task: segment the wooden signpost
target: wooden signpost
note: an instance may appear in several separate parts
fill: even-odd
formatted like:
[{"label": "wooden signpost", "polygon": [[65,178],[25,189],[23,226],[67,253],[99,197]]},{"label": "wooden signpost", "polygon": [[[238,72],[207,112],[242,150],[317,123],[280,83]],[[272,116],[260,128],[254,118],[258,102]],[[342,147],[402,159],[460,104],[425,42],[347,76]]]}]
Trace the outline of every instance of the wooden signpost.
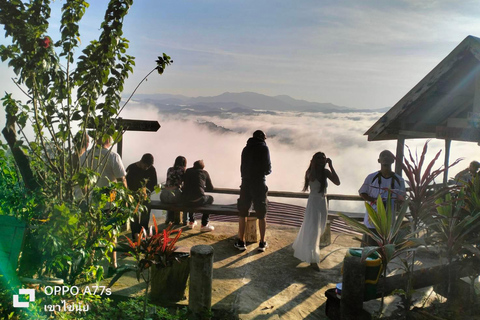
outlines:
[{"label": "wooden signpost", "polygon": [[[156,132],[161,127],[158,121],[153,120],[145,120],[125,119],[119,118],[117,123],[117,127],[123,129],[123,131],[141,131]],[[117,144],[117,152],[122,158],[123,144],[123,132],[120,140]]]},{"label": "wooden signpost", "polygon": [[[156,132],[161,127],[158,121],[152,120],[144,120],[128,119],[118,118],[116,128],[123,131],[138,131]],[[117,145],[117,153],[122,157],[123,145],[123,133],[122,131],[122,136]],[[89,125],[88,128],[93,129],[96,127],[93,125]]]}]

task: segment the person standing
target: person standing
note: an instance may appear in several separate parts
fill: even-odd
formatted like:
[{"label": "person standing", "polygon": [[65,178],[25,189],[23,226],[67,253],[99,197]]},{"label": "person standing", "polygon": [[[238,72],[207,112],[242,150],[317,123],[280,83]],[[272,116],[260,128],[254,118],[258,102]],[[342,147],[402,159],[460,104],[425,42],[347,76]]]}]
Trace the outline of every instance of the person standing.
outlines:
[{"label": "person standing", "polygon": [[242,251],[246,250],[245,239],[245,229],[247,218],[252,202],[257,216],[260,232],[260,239],[258,251],[264,252],[268,245],[265,239],[266,228],[267,196],[268,188],[266,184],[265,176],[271,173],[271,165],[269,149],[266,144],[266,134],[260,130],[256,130],[251,138],[248,139],[246,147],[243,149],[241,157],[241,174],[242,182],[240,188],[240,196],[237,202],[237,206],[239,213],[239,223],[238,240],[234,245],[238,250]]},{"label": "person standing", "polygon": [[127,189],[126,172],[122,160],[119,154],[111,150],[112,142],[112,138],[110,137],[104,139],[101,138],[97,139],[95,147],[88,152],[83,153],[80,159],[81,166],[90,168],[101,174],[96,186],[100,187],[104,187],[108,186],[110,181],[114,182],[117,181],[121,182]]},{"label": "person standing", "polygon": [[[403,201],[406,193],[405,182],[403,178],[392,171],[392,165],[395,161],[395,156],[389,150],[385,150],[380,153],[378,161],[381,167],[379,171],[369,174],[359,190],[359,195],[367,202],[368,202],[375,211],[377,210],[376,202],[379,195],[380,195],[384,205],[387,207],[387,201],[389,193],[391,194],[391,202],[392,214],[395,214],[396,205],[398,201]],[[371,246],[375,246],[378,244],[370,237],[364,236],[364,245]],[[370,230],[375,230],[375,227],[370,223],[368,213],[365,214],[364,223]]]},{"label": "person standing", "polygon": [[[178,156],[175,160],[173,167],[168,168],[167,172],[167,176],[166,180],[165,185],[162,189],[160,194],[160,198],[161,202],[169,204],[175,204],[181,202],[182,198],[182,188],[184,181],[184,175],[186,170],[187,162],[186,158],[182,156]],[[179,217],[175,217],[175,212],[168,209],[165,222],[167,224],[171,223],[175,224],[180,224]],[[186,218],[183,223],[186,225]]]},{"label": "person standing", "polygon": [[[123,163],[119,154],[111,150],[112,142],[113,142],[111,137],[103,138],[101,137],[96,140],[96,145],[89,152],[85,152],[80,158],[80,163],[83,167],[87,167],[92,169],[99,173],[100,177],[97,182],[96,186],[100,187],[104,187],[108,186],[110,181],[114,182],[119,180],[127,189],[126,172]],[[111,258],[108,273],[109,276],[113,274],[117,268],[117,255],[115,250],[111,254]],[[112,241],[116,244],[116,235],[113,235]]]},{"label": "person standing", "polygon": [[[214,200],[211,195],[205,195],[205,191],[213,191],[214,188],[208,172],[204,169],[205,165],[203,160],[194,161],[193,167],[186,170],[184,177],[184,184],[182,198],[185,205],[194,207],[197,206],[201,206],[207,204],[212,204]],[[209,214],[204,213],[202,217],[202,225],[200,229],[201,232],[206,232],[213,231],[214,227],[209,222]],[[188,227],[192,229],[196,226],[196,222],[194,218],[194,212],[188,212],[189,218]]]},{"label": "person standing", "polygon": [[[141,189],[146,200],[149,195],[153,192],[155,187],[157,184],[157,175],[155,167],[153,166],[154,162],[154,158],[152,154],[146,152],[139,161],[129,165],[126,170],[127,174],[126,175],[127,184],[130,190],[136,191]],[[132,239],[136,240],[143,227],[147,232],[150,219],[151,209],[150,203],[147,200],[146,205],[146,212],[142,212],[135,216],[131,224]]]},{"label": "person standing", "polygon": [[[320,253],[320,239],[325,230],[328,215],[328,211],[326,198],[327,178],[336,185],[340,185],[340,180],[333,167],[332,160],[326,157],[326,155],[322,152],[315,153],[305,174],[303,191],[306,192],[310,187],[310,193],[308,199],[304,217],[300,230],[293,244],[294,253],[294,257],[311,264],[312,267],[319,271]],[[324,168],[328,163],[329,169]]]}]

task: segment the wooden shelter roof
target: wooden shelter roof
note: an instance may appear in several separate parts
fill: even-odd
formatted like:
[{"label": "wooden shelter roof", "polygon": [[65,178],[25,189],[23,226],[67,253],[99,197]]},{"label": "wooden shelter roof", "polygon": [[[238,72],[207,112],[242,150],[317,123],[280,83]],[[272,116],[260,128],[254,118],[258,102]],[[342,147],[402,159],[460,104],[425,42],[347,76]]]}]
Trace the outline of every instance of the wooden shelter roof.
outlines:
[{"label": "wooden shelter roof", "polygon": [[365,133],[369,141],[420,138],[436,138],[440,139],[479,142],[480,136],[480,38],[468,36],[446,57],[412,89],[385,114]]}]

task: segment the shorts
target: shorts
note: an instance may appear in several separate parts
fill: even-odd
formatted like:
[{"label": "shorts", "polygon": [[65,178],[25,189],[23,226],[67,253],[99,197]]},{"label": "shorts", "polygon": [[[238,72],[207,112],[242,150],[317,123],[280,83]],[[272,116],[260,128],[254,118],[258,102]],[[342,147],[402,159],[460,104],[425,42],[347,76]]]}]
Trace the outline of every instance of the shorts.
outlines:
[{"label": "shorts", "polygon": [[257,181],[255,182],[249,182],[247,183],[243,182],[240,188],[240,196],[237,202],[237,208],[239,212],[239,216],[243,217],[247,217],[249,213],[252,202],[257,218],[264,219],[266,215],[268,202],[267,197],[268,188],[265,183],[265,181]]}]

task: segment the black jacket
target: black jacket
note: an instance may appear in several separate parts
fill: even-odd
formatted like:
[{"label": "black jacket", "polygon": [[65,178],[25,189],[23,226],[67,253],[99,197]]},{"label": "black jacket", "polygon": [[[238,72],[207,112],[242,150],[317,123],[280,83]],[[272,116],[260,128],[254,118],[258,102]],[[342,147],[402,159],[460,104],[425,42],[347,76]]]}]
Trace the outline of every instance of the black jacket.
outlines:
[{"label": "black jacket", "polygon": [[243,149],[241,157],[241,174],[242,180],[258,180],[260,179],[264,180],[266,175],[271,174],[271,166],[269,150],[264,140],[252,137],[248,139],[246,147]]},{"label": "black jacket", "polygon": [[201,197],[205,195],[205,191],[211,191],[214,189],[208,172],[202,169],[196,169],[192,167],[192,168],[187,169],[184,175],[184,185],[182,191],[182,196],[184,201],[194,201]]},{"label": "black jacket", "polygon": [[135,162],[127,167],[126,171],[127,173],[126,177],[128,189],[136,191],[141,187],[145,180],[147,180],[146,187],[149,193],[153,192],[155,187],[157,184],[157,177],[156,170],[152,165],[148,170],[144,170],[137,166]]}]

